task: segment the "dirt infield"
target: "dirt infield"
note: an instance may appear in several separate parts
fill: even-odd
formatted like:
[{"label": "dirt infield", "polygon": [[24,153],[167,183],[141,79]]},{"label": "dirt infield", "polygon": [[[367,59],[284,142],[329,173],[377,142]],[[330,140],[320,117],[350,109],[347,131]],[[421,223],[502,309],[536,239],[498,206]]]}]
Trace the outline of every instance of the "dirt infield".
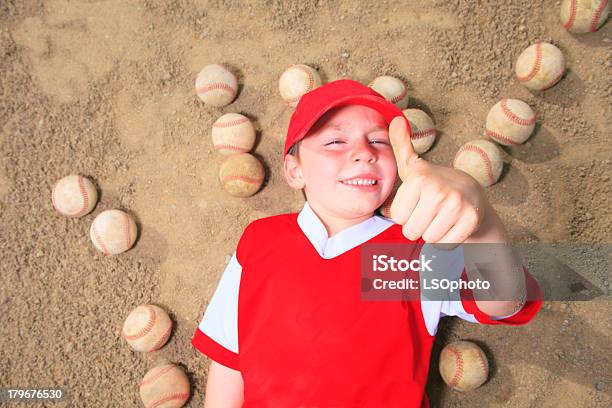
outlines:
[{"label": "dirt infield", "polygon": [[[208,361],[190,345],[190,339],[245,225],[254,218],[302,209],[302,193],[289,189],[282,174],[282,143],[291,112],[279,97],[278,78],[287,66],[302,62],[318,69],[325,83],[345,76],[367,84],[378,75],[395,75],[409,84],[410,105],[429,112],[439,129],[439,138],[424,158],[448,166],[460,145],[484,135],[485,117],[490,107],[504,96],[525,100],[539,117],[535,133],[524,146],[503,149],[506,164],[500,182],[486,190],[515,242],[612,242],[610,110],[612,103],[612,25],[609,21],[598,32],[579,36],[568,34],[558,21],[558,2],[537,0],[496,1],[436,0],[413,2],[252,1],[33,1],[5,0],[0,2],[0,306],[0,386],[64,386],[72,401],[53,406],[120,407],[140,406],[137,385],[148,369],[165,360],[180,364],[191,378],[193,395],[187,406],[202,406]],[[445,318],[437,338],[428,389],[434,407],[522,406],[612,406],[611,345],[611,308],[608,300],[576,303],[548,302],[530,325],[516,328],[482,326]],[[211,124],[225,112],[239,112],[251,118],[258,130],[255,155],[264,162],[267,174],[262,190],[251,198],[230,197],[217,185],[217,172],[223,157],[212,148]],[[466,393],[448,391],[437,373],[437,355],[446,342],[462,338],[477,341],[491,359],[492,377],[481,389]],[[564,52],[569,70],[558,85],[542,93],[532,94],[514,79],[513,64],[522,50],[538,39],[553,42]],[[167,346],[152,354],[135,354],[119,335],[128,312],[140,303],[154,303],[169,310],[176,326]],[[94,250],[87,232],[96,214],[111,208],[124,208],[136,218],[140,233],[134,249],[110,258]],[[50,193],[55,180],[74,172],[92,177],[102,198],[92,213],[80,219],[65,219],[53,210]],[[205,107],[194,94],[195,74],[207,63],[224,63],[236,73],[240,86],[236,101],[223,109]],[[607,292],[608,280],[593,283]]]}]

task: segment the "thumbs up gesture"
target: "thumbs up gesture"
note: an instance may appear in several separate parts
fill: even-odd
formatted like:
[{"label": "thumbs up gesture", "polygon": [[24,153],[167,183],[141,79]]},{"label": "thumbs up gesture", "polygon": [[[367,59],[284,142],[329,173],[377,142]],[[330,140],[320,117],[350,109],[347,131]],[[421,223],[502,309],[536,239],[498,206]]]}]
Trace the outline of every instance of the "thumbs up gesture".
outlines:
[{"label": "thumbs up gesture", "polygon": [[394,222],[403,226],[402,230],[405,237],[411,240],[416,240],[420,237],[428,243],[462,243],[477,231],[483,220],[487,202],[484,191],[475,179],[460,170],[434,165],[419,157],[414,150],[410,137],[410,133],[406,119],[399,116],[392,120],[389,127],[389,137],[396,160],[400,179],[402,183],[393,199],[390,209],[391,218]]}]

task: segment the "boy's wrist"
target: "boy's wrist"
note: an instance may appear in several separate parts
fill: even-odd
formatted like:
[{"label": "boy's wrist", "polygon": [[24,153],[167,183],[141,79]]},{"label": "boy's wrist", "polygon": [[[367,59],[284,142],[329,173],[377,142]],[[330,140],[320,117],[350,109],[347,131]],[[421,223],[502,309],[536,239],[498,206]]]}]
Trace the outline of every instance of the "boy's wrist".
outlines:
[{"label": "boy's wrist", "polygon": [[507,234],[503,223],[490,203],[485,199],[481,208],[479,208],[483,215],[483,219],[477,230],[469,237],[465,241],[465,243],[504,243],[508,242]]}]

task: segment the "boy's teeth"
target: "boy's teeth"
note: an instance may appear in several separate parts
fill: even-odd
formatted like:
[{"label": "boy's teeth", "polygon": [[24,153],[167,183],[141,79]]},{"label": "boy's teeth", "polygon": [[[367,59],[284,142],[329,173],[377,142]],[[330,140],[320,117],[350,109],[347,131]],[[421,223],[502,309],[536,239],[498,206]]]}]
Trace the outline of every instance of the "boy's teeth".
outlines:
[{"label": "boy's teeth", "polygon": [[350,179],[352,180],[347,180],[343,181],[343,183],[353,185],[375,185],[377,182],[377,180],[369,179]]}]

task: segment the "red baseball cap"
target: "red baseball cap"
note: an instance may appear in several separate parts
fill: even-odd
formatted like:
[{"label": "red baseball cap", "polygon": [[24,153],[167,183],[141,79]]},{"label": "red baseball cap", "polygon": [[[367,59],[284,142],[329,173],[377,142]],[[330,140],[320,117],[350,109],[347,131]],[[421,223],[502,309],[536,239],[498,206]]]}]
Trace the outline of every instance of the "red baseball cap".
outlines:
[{"label": "red baseball cap", "polygon": [[397,116],[404,117],[411,135],[412,133],[409,123],[400,109],[371,88],[353,80],[347,79],[340,79],[320,86],[302,96],[293,113],[290,120],[286,137],[283,156],[287,154],[292,145],[303,139],[319,118],[332,108],[349,105],[363,105],[374,109],[383,115],[388,124]]}]

